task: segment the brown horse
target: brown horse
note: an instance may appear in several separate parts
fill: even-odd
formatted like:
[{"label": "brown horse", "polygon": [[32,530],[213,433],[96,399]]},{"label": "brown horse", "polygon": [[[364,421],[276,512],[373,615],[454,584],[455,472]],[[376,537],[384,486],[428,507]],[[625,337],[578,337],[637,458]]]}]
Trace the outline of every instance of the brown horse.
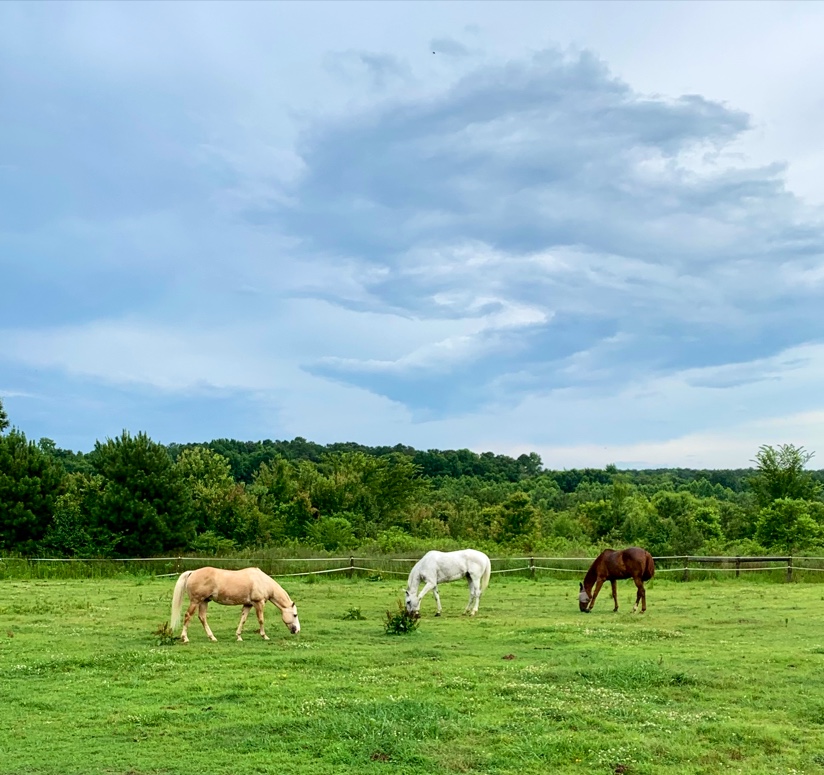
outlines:
[{"label": "brown horse", "polygon": [[646,609],[646,594],[644,582],[653,578],[655,571],[653,557],[645,550],[637,546],[618,551],[608,549],[603,551],[591,565],[579,587],[579,607],[582,612],[590,612],[604,581],[610,580],[615,607],[614,611],[618,611],[618,602],[616,580],[632,578],[637,588],[637,596],[632,611],[636,611],[640,600],[642,614]]},{"label": "brown horse", "polygon": [[294,635],[301,631],[296,606],[289,596],[277,582],[257,568],[248,568],[240,570],[225,570],[212,567],[204,567],[197,570],[182,573],[175,585],[171,610],[171,626],[174,631],[179,626],[184,592],[189,596],[190,604],[185,615],[181,636],[183,642],[188,643],[187,629],[191,618],[196,609],[207,636],[211,641],[217,641],[205,619],[209,601],[224,605],[242,605],[243,609],[236,633],[237,640],[242,641],[241,633],[249,613],[254,607],[259,623],[259,633],[265,641],[269,639],[264,630],[264,609],[267,599],[280,609],[283,622]]}]

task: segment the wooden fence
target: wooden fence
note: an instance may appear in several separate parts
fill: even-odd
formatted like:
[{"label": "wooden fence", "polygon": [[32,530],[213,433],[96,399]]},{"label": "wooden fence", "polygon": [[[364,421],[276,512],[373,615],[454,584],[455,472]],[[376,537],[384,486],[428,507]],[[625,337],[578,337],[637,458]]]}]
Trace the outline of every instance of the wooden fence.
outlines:
[{"label": "wooden fence", "polygon": [[[277,577],[318,576],[340,574],[350,578],[361,577],[374,579],[406,576],[419,557],[355,556],[286,558],[262,557],[199,557],[178,556],[170,557],[105,559],[97,558],[0,558],[0,577],[13,577],[22,573],[35,577],[68,577],[109,576],[121,573],[133,573],[156,576],[174,576],[184,571],[207,565],[236,568],[254,565]],[[824,581],[824,557],[794,556],[686,556],[655,556],[656,576],[688,581],[716,576],[725,577],[760,572],[772,580],[797,581]],[[569,578],[569,574],[583,577],[593,558],[525,556],[521,557],[492,557],[493,574],[512,574],[534,578],[542,577]]]}]

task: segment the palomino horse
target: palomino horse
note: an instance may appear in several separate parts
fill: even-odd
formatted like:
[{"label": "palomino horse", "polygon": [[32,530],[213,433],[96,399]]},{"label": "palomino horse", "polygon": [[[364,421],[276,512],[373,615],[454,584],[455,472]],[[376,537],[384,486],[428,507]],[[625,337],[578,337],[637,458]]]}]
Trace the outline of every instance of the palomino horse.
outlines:
[{"label": "palomino horse", "polygon": [[[428,591],[432,590],[437,606],[436,616],[440,616],[442,610],[438,589],[438,582],[450,582],[463,578],[467,580],[469,588],[469,602],[464,612],[474,616],[477,611],[481,594],[487,587],[491,571],[491,564],[488,556],[478,550],[466,549],[450,552],[430,551],[415,565],[409,575],[406,593],[406,610],[411,613],[419,611],[421,600]],[[418,595],[418,589],[421,583],[426,584]]]},{"label": "palomino horse", "polygon": [[645,550],[637,546],[618,551],[608,549],[603,551],[591,565],[579,587],[579,607],[582,612],[590,612],[604,581],[610,580],[615,606],[614,611],[618,611],[618,602],[616,580],[632,578],[637,588],[637,596],[632,612],[636,611],[640,600],[642,614],[646,609],[646,598],[644,582],[653,578],[655,571],[653,557]]},{"label": "palomino horse", "polygon": [[264,630],[264,609],[267,599],[280,609],[283,622],[293,634],[299,633],[300,627],[296,605],[281,586],[258,568],[249,568],[238,570],[227,570],[210,567],[204,567],[197,570],[183,572],[175,585],[171,610],[171,626],[174,631],[179,626],[184,592],[189,596],[190,604],[184,618],[181,638],[184,643],[188,643],[187,629],[191,618],[196,609],[207,636],[211,641],[216,641],[206,618],[208,603],[212,601],[224,605],[242,605],[243,609],[236,633],[237,640],[242,641],[241,632],[251,609],[255,609],[259,623],[259,633],[265,641],[269,639]]}]

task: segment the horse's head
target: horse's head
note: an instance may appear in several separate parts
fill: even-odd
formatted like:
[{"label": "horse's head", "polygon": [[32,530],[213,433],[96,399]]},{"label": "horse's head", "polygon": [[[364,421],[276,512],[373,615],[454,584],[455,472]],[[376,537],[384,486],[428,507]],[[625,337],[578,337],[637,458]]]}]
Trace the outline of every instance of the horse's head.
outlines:
[{"label": "horse's head", "polygon": [[405,595],[405,605],[408,613],[415,613],[419,612],[420,606],[420,600],[414,592],[407,588]]},{"label": "horse's head", "polygon": [[293,601],[291,604],[281,609],[282,620],[292,634],[296,634],[300,632],[300,625],[296,606]]},{"label": "horse's head", "polygon": [[581,612],[585,612],[589,613],[590,611],[589,607],[590,597],[585,588],[584,587],[583,583],[579,583],[579,607]]}]

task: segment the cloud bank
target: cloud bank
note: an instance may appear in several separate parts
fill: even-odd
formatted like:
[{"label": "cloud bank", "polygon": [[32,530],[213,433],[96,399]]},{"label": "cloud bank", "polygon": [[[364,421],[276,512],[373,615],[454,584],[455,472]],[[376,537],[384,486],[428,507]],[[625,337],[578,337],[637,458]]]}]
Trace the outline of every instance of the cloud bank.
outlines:
[{"label": "cloud bank", "polygon": [[[317,41],[311,64],[298,69],[299,51],[271,46],[265,30],[300,22],[291,9],[247,8],[228,18],[219,6],[201,6],[196,27],[184,6],[163,8],[159,26],[145,7],[68,6],[49,17],[38,7],[10,4],[0,10],[0,58],[4,110],[17,121],[0,123],[0,258],[5,293],[0,315],[0,390],[11,416],[27,432],[80,448],[124,428],[147,429],[161,440],[306,436],[317,440],[540,452],[554,464],[674,464],[722,448],[729,464],[744,465],[743,446],[773,441],[824,444],[821,421],[824,260],[823,214],[790,192],[785,159],[754,163],[742,151],[760,120],[741,106],[693,93],[649,94],[620,78],[596,52],[549,46],[504,57],[486,53],[479,31],[423,34],[419,54]],[[752,433],[802,429],[800,418],[811,418],[809,438],[754,439]]]}]

